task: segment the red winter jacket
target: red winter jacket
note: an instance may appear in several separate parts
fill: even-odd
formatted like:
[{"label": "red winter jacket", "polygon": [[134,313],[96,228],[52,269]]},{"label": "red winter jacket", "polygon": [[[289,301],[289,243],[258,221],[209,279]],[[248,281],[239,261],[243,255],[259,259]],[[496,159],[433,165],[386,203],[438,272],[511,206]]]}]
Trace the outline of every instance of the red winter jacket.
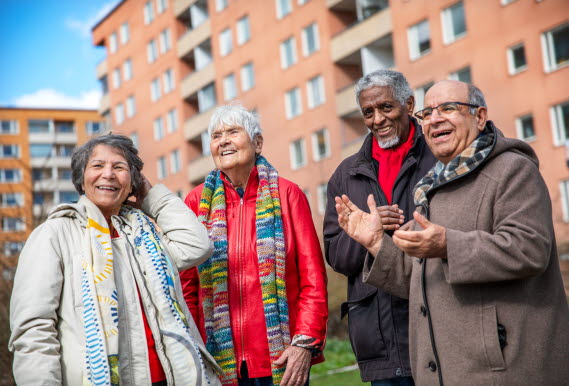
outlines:
[{"label": "red winter jacket", "polygon": [[[264,316],[256,247],[255,209],[258,184],[258,169],[253,168],[242,200],[230,183],[224,177],[228,228],[228,288],[231,324],[238,374],[240,378],[241,361],[246,361],[250,378],[271,376],[271,370],[265,320]],[[286,251],[286,284],[289,312],[289,321],[291,338],[299,333],[324,341],[328,315],[326,284],[327,278],[321,250],[306,197],[297,185],[283,178],[279,178],[279,186]],[[199,290],[199,277],[196,267],[180,273],[185,299],[205,342],[204,314],[201,306],[203,294]],[[184,202],[197,214],[203,184],[190,191]],[[324,359],[321,355],[312,359],[312,364],[321,363]]]}]

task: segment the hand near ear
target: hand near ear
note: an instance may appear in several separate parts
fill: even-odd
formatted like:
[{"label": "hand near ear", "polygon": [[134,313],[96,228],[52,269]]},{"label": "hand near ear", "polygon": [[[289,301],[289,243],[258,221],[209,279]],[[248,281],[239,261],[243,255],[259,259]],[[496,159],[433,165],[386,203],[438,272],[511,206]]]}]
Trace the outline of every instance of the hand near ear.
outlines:
[{"label": "hand near ear", "polygon": [[436,224],[432,223],[422,215],[415,211],[413,214],[415,222],[424,229],[420,231],[412,231],[410,223],[405,224],[402,228],[396,231],[393,236],[393,241],[398,247],[409,255],[420,258],[440,258],[447,259],[447,253],[446,228]]},{"label": "hand near ear", "polygon": [[137,193],[133,196],[135,197],[136,201],[130,201],[132,200],[127,201],[128,205],[138,209],[141,209],[142,204],[145,198],[152,187],[151,183],[148,180],[141,172],[142,181],[142,185],[139,188]]}]

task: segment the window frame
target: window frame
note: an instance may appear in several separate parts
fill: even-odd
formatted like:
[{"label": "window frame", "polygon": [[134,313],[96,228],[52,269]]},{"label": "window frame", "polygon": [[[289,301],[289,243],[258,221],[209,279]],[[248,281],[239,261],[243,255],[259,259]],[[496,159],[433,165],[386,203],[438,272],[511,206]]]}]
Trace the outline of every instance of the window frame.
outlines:
[{"label": "window frame", "polygon": [[[305,138],[301,137],[289,143],[289,148],[290,164],[292,170],[297,170],[307,165],[308,164],[308,160],[306,148],[306,143]],[[299,147],[301,162],[297,163],[296,161],[297,149],[294,145],[298,143]]]},{"label": "window frame", "polygon": [[125,119],[125,112],[124,107],[122,102],[116,105],[114,111],[115,119],[115,123],[120,126],[121,125],[124,123]]},{"label": "window frame", "polygon": [[[296,40],[294,36],[290,36],[282,41],[280,45],[281,63],[281,69],[286,69],[291,67],[298,62],[297,50],[296,45]],[[289,61],[288,55],[289,51],[288,49],[289,45],[290,41],[290,46],[291,60]]]},{"label": "window frame", "polygon": [[325,213],[327,202],[327,183],[320,183],[316,188],[317,196],[317,200],[318,212],[321,216]]},{"label": "window frame", "polygon": [[[20,168],[0,168],[0,183],[18,183],[22,182],[22,172]],[[7,171],[11,171],[12,172],[14,177],[11,181],[6,178],[6,173]]]},{"label": "window frame", "polygon": [[251,61],[241,66],[240,72],[241,88],[242,92],[248,91],[255,87],[255,81],[254,66],[252,61]]},{"label": "window frame", "polygon": [[143,9],[144,21],[144,25],[146,25],[151,24],[155,17],[154,12],[154,11],[151,0],[149,0],[144,4]]},{"label": "window frame", "polygon": [[[291,13],[292,13],[292,4],[291,0],[275,0],[276,2],[276,15],[277,19],[281,20],[282,19]],[[283,9],[283,1],[286,2],[287,8],[288,9]]]},{"label": "window frame", "polygon": [[153,136],[155,141],[159,141],[163,139],[165,137],[166,133],[163,116],[159,116],[153,120]]},{"label": "window frame", "polygon": [[[516,116],[515,123],[517,138],[526,142],[532,142],[536,140],[535,121],[532,113],[528,113],[517,117]],[[532,123],[533,136],[529,137],[525,137],[524,135],[523,126],[523,120],[531,117]]]},{"label": "window frame", "polygon": [[565,106],[569,107],[569,100],[556,104],[550,107],[550,117],[552,124],[553,138],[554,146],[564,146],[567,141],[569,141],[569,127],[564,127],[564,122],[562,114],[563,108]]},{"label": "window frame", "polygon": [[238,46],[244,45],[246,43],[251,40],[251,35],[250,20],[249,15],[245,15],[237,20],[236,25],[236,41]]},{"label": "window frame", "polygon": [[120,41],[121,45],[124,45],[128,43],[130,39],[130,33],[129,26],[128,22],[123,22],[119,28]]},{"label": "window frame", "polygon": [[[449,45],[465,37],[468,33],[468,29],[466,19],[466,14],[463,0],[461,0],[452,4],[445,8],[441,12],[441,23],[443,39],[443,43],[446,45]],[[452,9],[460,4],[462,6],[462,10],[464,17],[464,32],[457,34],[454,30],[453,20],[451,8]]]},{"label": "window frame", "polygon": [[227,56],[233,52],[233,43],[232,32],[230,27],[226,28],[220,32],[219,37],[219,44],[220,56],[223,57]]},{"label": "window frame", "polygon": [[157,176],[159,180],[163,180],[164,179],[168,176],[168,172],[167,161],[165,156],[159,156],[157,160]]},{"label": "window frame", "polygon": [[[319,74],[309,79],[306,84],[308,101],[308,109],[314,109],[322,105],[326,102],[324,78],[322,74]],[[320,97],[320,100],[316,101],[314,97],[315,97],[315,92],[316,88]],[[316,87],[313,86],[316,81]]]},{"label": "window frame", "polygon": [[[331,157],[331,146],[329,132],[328,128],[323,128],[316,131],[311,134],[312,145],[313,159],[316,162],[326,159]],[[320,154],[319,150],[318,141],[318,136],[321,132],[323,134],[324,140],[326,146],[326,150],[324,154]]]},{"label": "window frame", "polygon": [[[320,50],[319,28],[317,22],[313,22],[307,26],[302,30],[301,34],[302,46],[303,56],[306,57],[310,56]],[[315,46],[313,50],[309,51],[308,38],[308,32],[309,28],[313,32],[314,36],[314,46]]]},{"label": "window frame", "polygon": [[[10,119],[4,119],[0,120],[0,135],[14,135],[19,134],[19,122],[18,120]],[[9,122],[7,123],[8,127],[8,131],[6,132],[2,129],[4,122]]]},{"label": "window frame", "polygon": [[109,53],[112,54],[116,53],[118,49],[118,39],[116,31],[113,31],[109,37]]},{"label": "window frame", "polygon": [[[409,52],[409,57],[412,62],[430,53],[432,49],[431,39],[430,24],[428,19],[424,19],[407,28],[407,36]],[[427,50],[421,51],[421,42],[419,38],[420,36],[419,30],[421,25],[426,25],[426,30],[428,33],[428,40],[429,46]]]},{"label": "window frame", "polygon": [[565,22],[542,33],[541,36],[542,54],[545,72],[548,73],[556,71],[565,67],[569,66],[569,58],[559,64],[555,62],[555,56],[552,34],[557,31],[565,28],[569,28],[569,22]]},{"label": "window frame", "polygon": [[[18,144],[13,144],[9,143],[7,144],[1,144],[0,147],[0,159],[16,159],[20,158],[21,154],[20,149],[20,145]],[[12,155],[6,155],[4,152],[4,148],[8,148],[9,147],[12,149],[11,152]]]},{"label": "window frame", "polygon": [[[525,45],[523,41],[519,43],[514,45],[507,48],[507,55],[508,73],[511,75],[515,75],[524,71],[527,70],[528,66],[527,61],[527,57],[525,51]],[[523,47],[524,53],[524,65],[520,67],[515,68],[514,50],[518,49]]]},{"label": "window frame", "polygon": [[155,62],[158,58],[158,50],[157,46],[156,39],[151,39],[147,44],[147,60],[148,64],[151,64]]},{"label": "window frame", "polygon": [[176,174],[180,172],[181,170],[181,162],[180,153],[179,149],[174,149],[170,154],[170,170],[171,174]]},{"label": "window frame", "polygon": [[[285,92],[285,115],[287,120],[291,120],[299,116],[303,113],[302,102],[302,98],[301,91],[300,87],[295,87],[290,89]],[[298,106],[298,110],[295,115],[295,111],[292,111],[293,104],[291,103],[292,99],[295,99],[297,103],[295,104]]]}]

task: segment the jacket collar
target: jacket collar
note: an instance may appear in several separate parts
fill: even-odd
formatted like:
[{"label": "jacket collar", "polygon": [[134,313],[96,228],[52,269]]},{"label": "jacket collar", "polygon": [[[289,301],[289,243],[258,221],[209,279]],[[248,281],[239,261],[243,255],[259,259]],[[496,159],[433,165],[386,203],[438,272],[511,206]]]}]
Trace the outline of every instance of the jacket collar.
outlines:
[{"label": "jacket collar", "polygon": [[[256,200],[259,181],[258,175],[258,171],[256,165],[251,169],[245,190],[243,198],[244,201],[251,200]],[[240,201],[241,199],[235,188],[227,176],[222,172],[220,174],[221,178],[224,183],[226,202],[233,201]]]}]

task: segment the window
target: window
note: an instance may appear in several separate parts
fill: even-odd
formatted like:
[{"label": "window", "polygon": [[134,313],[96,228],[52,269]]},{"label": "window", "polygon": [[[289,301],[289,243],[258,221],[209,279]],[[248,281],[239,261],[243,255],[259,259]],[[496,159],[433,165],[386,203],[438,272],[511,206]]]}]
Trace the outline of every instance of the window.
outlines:
[{"label": "window", "polygon": [[148,24],[152,22],[154,19],[154,11],[152,7],[152,3],[151,1],[147,1],[144,6],[144,24]]},{"label": "window", "polygon": [[292,7],[291,0],[276,0],[276,7],[277,19],[281,19],[287,15],[292,12]]},{"label": "window", "polygon": [[115,53],[117,51],[118,45],[117,36],[116,32],[112,32],[109,39],[109,50],[111,54]]},{"label": "window", "polygon": [[235,77],[233,73],[228,75],[223,79],[224,98],[225,102],[233,99],[237,96],[237,91]]},{"label": "window", "polygon": [[302,34],[302,41],[303,55],[306,57],[310,55],[319,50],[319,38],[318,25],[315,23],[310,24],[310,25],[303,29]]},{"label": "window", "polygon": [[527,65],[525,53],[525,48],[523,43],[518,44],[512,47],[508,48],[507,52],[508,70],[511,75],[518,73],[526,69]]},{"label": "window", "polygon": [[16,134],[19,132],[18,121],[14,120],[2,120],[0,126],[0,134]]},{"label": "window", "polygon": [[219,36],[220,52],[220,56],[225,56],[231,53],[233,48],[232,44],[232,40],[231,29],[227,28],[221,32]]},{"label": "window", "polygon": [[34,182],[48,179],[52,179],[53,174],[51,168],[33,168],[32,171],[32,179]]},{"label": "window", "polygon": [[60,191],[59,194],[59,203],[74,203],[78,201],[79,200],[79,196],[77,192],[75,191]]},{"label": "window", "polygon": [[210,84],[203,88],[198,91],[198,108],[200,113],[206,111],[210,109],[216,105],[216,97],[214,84],[210,82]]},{"label": "window", "polygon": [[499,2],[503,5],[506,5],[511,3],[517,0],[502,0]]},{"label": "window", "polygon": [[164,136],[165,135],[164,126],[164,122],[162,117],[159,117],[154,120],[153,124],[154,130],[154,139],[157,141],[161,140]]},{"label": "window", "polygon": [[122,103],[120,103],[116,105],[115,110],[115,121],[117,125],[121,125],[124,121],[125,117],[124,112],[124,108]]},{"label": "window", "polygon": [[113,85],[114,88],[117,89],[120,87],[121,83],[121,77],[120,70],[118,67],[114,69],[112,73]]},{"label": "window", "polygon": [[134,147],[138,149],[139,148],[139,144],[138,135],[137,133],[134,133],[130,134],[129,138],[132,140]]},{"label": "window", "polygon": [[61,180],[66,180],[71,181],[72,179],[72,171],[73,170],[64,168],[65,169],[59,169],[58,174],[58,179]]},{"label": "window", "polygon": [[0,204],[4,207],[22,207],[24,202],[23,193],[19,193],[10,192],[6,193],[2,193],[1,196],[1,200]]},{"label": "window", "polygon": [[74,122],[72,121],[56,121],[54,124],[54,128],[56,133],[61,133],[65,134],[70,133],[74,133],[75,131],[74,126]]},{"label": "window", "polygon": [[109,89],[108,86],[108,78],[106,74],[99,79],[98,80],[101,87],[101,90],[103,94],[107,94]]},{"label": "window", "polygon": [[424,20],[408,28],[407,34],[408,36],[408,40],[410,59],[415,60],[426,54],[430,52],[431,45],[430,40],[430,35],[429,24],[427,20]]},{"label": "window", "polygon": [[47,133],[51,132],[51,124],[49,120],[29,120],[28,122],[29,132],[32,133]]},{"label": "window", "polygon": [[40,158],[51,157],[53,154],[54,150],[54,146],[51,144],[31,144],[30,147],[30,156],[33,158]]},{"label": "window", "polygon": [[167,113],[166,120],[166,127],[168,132],[171,133],[177,131],[178,126],[177,111],[176,109],[172,109]]},{"label": "window", "polygon": [[243,92],[247,91],[254,87],[255,83],[255,80],[253,64],[254,63],[250,62],[241,67],[241,71],[240,75],[241,79],[241,88]]},{"label": "window", "polygon": [[159,78],[154,78],[151,83],[151,101],[154,101],[152,102],[159,100],[161,97],[160,85]]},{"label": "window", "polygon": [[21,182],[21,173],[20,169],[0,169],[0,182],[7,183],[12,183]]},{"label": "window", "polygon": [[423,109],[424,105],[424,100],[426,92],[434,85],[433,81],[428,83],[414,90],[415,100],[415,111],[419,111]]},{"label": "window", "polygon": [[297,87],[293,89],[286,92],[285,97],[285,113],[287,119],[291,119],[301,114],[302,112],[301,96],[300,89]]},{"label": "window", "polygon": [[215,5],[216,3],[216,11],[219,12],[223,10],[228,7],[228,1],[230,0],[216,0]]},{"label": "window", "polygon": [[460,1],[452,6],[447,8],[442,11],[441,18],[442,18],[443,40],[445,44],[449,44],[466,35],[466,26],[464,9],[464,5],[462,1]]},{"label": "window", "polygon": [[86,130],[88,135],[98,134],[102,132],[104,126],[102,122],[92,121],[87,121],[86,124]]},{"label": "window", "polygon": [[131,79],[132,77],[132,62],[130,58],[129,57],[123,64],[123,77],[124,81],[127,81]]},{"label": "window", "polygon": [[322,129],[312,134],[312,145],[313,157],[314,161],[319,161],[330,156],[331,153],[330,146],[329,134],[327,129]]},{"label": "window", "polygon": [[8,145],[0,145],[0,158],[18,158],[19,156],[19,145],[14,144],[10,144]]},{"label": "window", "polygon": [[162,54],[170,50],[171,48],[171,38],[170,29],[166,29],[161,32],[159,36],[160,48],[160,53]]},{"label": "window", "polygon": [[565,180],[560,182],[560,188],[562,205],[563,217],[563,221],[565,222],[569,222],[569,180]]},{"label": "window", "polygon": [[237,22],[237,45],[241,45],[249,41],[250,39],[250,29],[249,18],[247,15],[240,18]]},{"label": "window", "polygon": [[156,6],[158,15],[159,14],[163,13],[168,7],[168,0],[156,0]]},{"label": "window", "polygon": [[328,184],[324,183],[317,186],[317,195],[318,207],[318,211],[320,214],[324,214],[326,209],[327,201],[327,185]]},{"label": "window", "polygon": [[298,0],[298,4],[301,5],[305,4],[310,0]]},{"label": "window", "polygon": [[210,149],[211,138],[208,134],[207,130],[201,133],[202,155],[206,156],[211,154],[211,147]]},{"label": "window", "polygon": [[55,150],[56,156],[61,157],[69,157],[71,156],[74,149],[74,145],[56,145]]},{"label": "window", "polygon": [[157,175],[159,180],[160,180],[164,179],[167,175],[167,171],[166,158],[162,156],[158,158],[157,165]]},{"label": "window", "polygon": [[516,129],[518,138],[523,140],[528,141],[535,139],[535,132],[533,118],[532,113],[527,115],[523,116],[516,119]]},{"label": "window", "polygon": [[158,55],[157,51],[156,42],[153,38],[147,45],[147,53],[148,63],[152,63],[156,61]]},{"label": "window", "polygon": [[305,145],[305,142],[303,138],[301,138],[294,141],[290,144],[290,148],[291,168],[294,170],[298,169],[306,165],[307,161]]},{"label": "window", "polygon": [[129,26],[127,22],[125,22],[121,25],[120,30],[120,40],[122,45],[126,44],[129,40],[130,36],[129,31]]},{"label": "window", "polygon": [[554,131],[553,135],[554,139],[554,145],[559,146],[564,145],[569,138],[569,101],[553,106],[550,110],[551,119],[553,124],[552,126]]},{"label": "window", "polygon": [[280,47],[281,59],[281,66],[283,70],[291,66],[297,62],[295,37],[290,37],[281,43]]},{"label": "window", "polygon": [[180,158],[179,150],[175,150],[171,152],[170,157],[170,165],[171,173],[174,174],[178,173],[181,169],[181,165]]},{"label": "window", "polygon": [[24,242],[18,241],[17,242],[11,241],[5,241],[4,244],[4,254],[6,257],[10,257],[14,256],[19,255],[24,246]]},{"label": "window", "polygon": [[470,83],[472,82],[471,71],[469,66],[466,67],[461,69],[457,71],[450,74],[449,75],[449,79],[454,80],[462,81],[463,82]]},{"label": "window", "polygon": [[25,223],[23,219],[19,217],[9,217],[5,216],[2,220],[2,231],[7,232],[14,232],[25,231]]},{"label": "window", "polygon": [[324,81],[322,76],[318,75],[307,82],[308,107],[311,109],[316,107],[324,103],[325,101]]},{"label": "window", "polygon": [[173,70],[171,69],[166,70],[163,75],[163,79],[164,93],[166,94],[174,90],[175,86]]},{"label": "window", "polygon": [[126,100],[126,116],[129,118],[135,115],[136,112],[135,99],[133,95],[130,95]]},{"label": "window", "polygon": [[569,64],[569,23],[567,23],[542,34],[542,44],[544,59],[545,71],[550,72],[556,70]]}]

